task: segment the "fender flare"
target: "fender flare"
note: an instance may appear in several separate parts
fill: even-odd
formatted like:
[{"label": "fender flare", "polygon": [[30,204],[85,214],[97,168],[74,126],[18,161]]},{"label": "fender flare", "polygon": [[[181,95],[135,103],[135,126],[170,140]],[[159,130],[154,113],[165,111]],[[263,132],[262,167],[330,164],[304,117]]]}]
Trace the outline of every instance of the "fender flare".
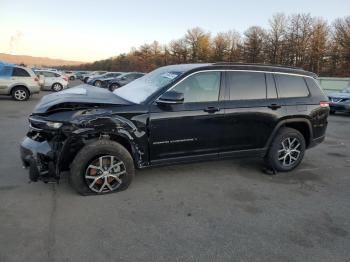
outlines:
[{"label": "fender flare", "polygon": [[268,150],[275,136],[280,129],[282,127],[290,123],[302,123],[307,125],[308,127],[310,142],[312,141],[313,135],[312,125],[309,119],[301,117],[297,117],[299,118],[287,119],[286,119],[279,121],[273,130],[268,139],[266,143],[264,148]]}]

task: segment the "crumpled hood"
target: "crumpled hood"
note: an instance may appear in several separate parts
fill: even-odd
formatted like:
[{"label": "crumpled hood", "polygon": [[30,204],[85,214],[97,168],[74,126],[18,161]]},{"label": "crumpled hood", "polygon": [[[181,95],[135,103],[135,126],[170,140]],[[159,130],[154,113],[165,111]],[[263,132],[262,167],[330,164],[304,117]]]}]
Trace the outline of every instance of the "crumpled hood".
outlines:
[{"label": "crumpled hood", "polygon": [[44,96],[36,106],[32,113],[36,114],[45,113],[52,107],[59,104],[68,103],[96,104],[104,104],[127,105],[132,104],[132,103],[116,95],[105,89],[84,84],[78,86],[55,93],[50,94]]},{"label": "crumpled hood", "polygon": [[334,92],[336,93],[331,93],[327,96],[334,98],[350,98],[350,93]]}]

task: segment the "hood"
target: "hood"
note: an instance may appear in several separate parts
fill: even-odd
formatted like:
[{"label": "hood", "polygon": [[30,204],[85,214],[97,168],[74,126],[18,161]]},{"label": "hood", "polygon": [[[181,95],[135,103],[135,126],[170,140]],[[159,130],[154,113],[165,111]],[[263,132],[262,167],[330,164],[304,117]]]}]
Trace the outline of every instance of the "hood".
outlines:
[{"label": "hood", "polygon": [[332,93],[328,95],[328,97],[337,98],[350,98],[350,93],[334,92],[336,93]]},{"label": "hood", "polygon": [[84,84],[78,86],[55,93],[50,94],[43,97],[34,109],[33,114],[40,114],[45,113],[51,108],[60,104],[67,104],[71,103],[77,105],[75,104],[90,105],[106,104],[119,105],[128,105],[132,104],[132,103],[116,95],[105,89]]}]

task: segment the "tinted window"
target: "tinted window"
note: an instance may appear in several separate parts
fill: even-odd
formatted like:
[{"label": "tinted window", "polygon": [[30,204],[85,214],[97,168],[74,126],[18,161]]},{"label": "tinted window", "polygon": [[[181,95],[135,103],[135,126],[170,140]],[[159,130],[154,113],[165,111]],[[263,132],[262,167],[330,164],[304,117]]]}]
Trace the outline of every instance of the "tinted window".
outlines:
[{"label": "tinted window", "polygon": [[13,68],[11,67],[6,66],[1,68],[0,69],[0,77],[7,77],[5,76],[9,77],[13,74],[12,73]]},{"label": "tinted window", "polygon": [[309,91],[303,77],[288,75],[277,75],[276,73],[276,78],[278,81],[278,93],[279,97],[283,98],[292,97],[306,97],[309,95]]},{"label": "tinted window", "polygon": [[43,75],[46,77],[55,77],[55,73],[51,72],[43,71],[42,74]]},{"label": "tinted window", "polygon": [[266,79],[267,91],[267,98],[270,99],[277,98],[277,92],[275,82],[272,74],[268,73],[269,74],[265,74]]},{"label": "tinted window", "polygon": [[21,68],[14,67],[13,69],[12,76],[19,77],[30,77],[29,73],[25,70]]},{"label": "tinted window", "polygon": [[266,99],[266,88],[265,77],[264,73],[254,72],[228,72],[227,75],[227,80],[226,80],[228,88],[229,88],[230,100],[240,100],[261,99]]},{"label": "tinted window", "polygon": [[177,85],[172,90],[177,92],[184,93],[184,102],[200,102],[217,101],[219,96],[220,82],[220,78],[221,72],[204,72],[202,73],[198,73],[188,77]]}]

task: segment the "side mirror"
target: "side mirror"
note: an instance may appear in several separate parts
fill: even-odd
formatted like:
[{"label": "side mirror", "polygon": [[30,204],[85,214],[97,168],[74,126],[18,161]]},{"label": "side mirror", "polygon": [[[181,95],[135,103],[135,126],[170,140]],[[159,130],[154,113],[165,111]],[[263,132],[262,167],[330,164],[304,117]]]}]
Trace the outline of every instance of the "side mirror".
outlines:
[{"label": "side mirror", "polygon": [[184,102],[184,95],[185,94],[174,91],[170,91],[166,92],[157,99],[157,104],[180,104]]}]

